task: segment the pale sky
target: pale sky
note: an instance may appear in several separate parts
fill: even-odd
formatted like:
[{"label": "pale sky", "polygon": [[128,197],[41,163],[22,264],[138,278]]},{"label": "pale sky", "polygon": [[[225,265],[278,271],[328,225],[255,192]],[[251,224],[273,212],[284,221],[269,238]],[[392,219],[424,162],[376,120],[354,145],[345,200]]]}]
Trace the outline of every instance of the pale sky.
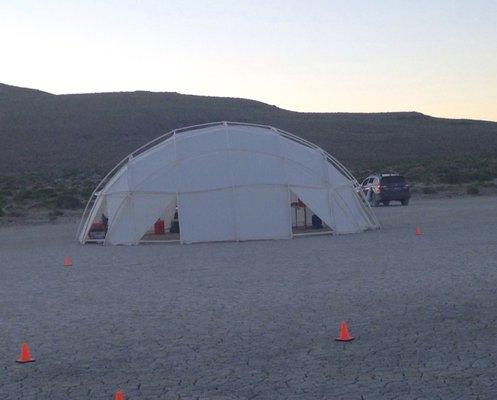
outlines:
[{"label": "pale sky", "polygon": [[309,1],[277,0],[273,1],[103,0],[94,1],[48,0],[0,0],[0,82],[48,91],[55,94],[136,90],[169,91],[191,94],[251,98],[296,111],[340,112],[417,111],[436,116],[483,119],[497,121],[497,0],[379,0]]}]

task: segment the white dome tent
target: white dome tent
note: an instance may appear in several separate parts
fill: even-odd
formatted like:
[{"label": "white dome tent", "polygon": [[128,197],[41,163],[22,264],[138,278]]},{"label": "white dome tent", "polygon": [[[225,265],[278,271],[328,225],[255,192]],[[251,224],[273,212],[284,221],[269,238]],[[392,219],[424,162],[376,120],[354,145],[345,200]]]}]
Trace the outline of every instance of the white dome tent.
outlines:
[{"label": "white dome tent", "polygon": [[[82,217],[78,237],[80,243],[93,242],[128,245],[142,243],[158,219],[168,228],[174,218],[178,218],[179,234],[176,239],[183,243],[291,238],[297,235],[295,228],[299,223],[298,206],[305,204],[304,219],[316,218],[305,213],[308,209],[325,225],[319,232],[337,234],[354,233],[379,227],[378,222],[364,197],[356,180],[337,160],[317,146],[294,135],[269,126],[227,122],[218,122],[179,129],[165,134],[137,150],[120,162],[102,181],[94,191]],[[105,231],[101,236],[91,234],[94,225],[105,225]]]}]

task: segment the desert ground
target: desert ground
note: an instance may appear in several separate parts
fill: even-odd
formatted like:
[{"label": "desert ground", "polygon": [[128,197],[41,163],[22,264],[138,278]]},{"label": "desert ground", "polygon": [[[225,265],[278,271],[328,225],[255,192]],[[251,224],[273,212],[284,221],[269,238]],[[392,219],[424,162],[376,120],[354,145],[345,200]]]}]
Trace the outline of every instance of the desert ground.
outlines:
[{"label": "desert ground", "polygon": [[[184,245],[143,245],[132,248],[76,244],[74,223],[0,228],[0,399],[110,399],[118,388],[130,399],[497,399],[497,196],[416,199],[408,206],[376,207],[382,230],[353,235],[308,237],[290,240]],[[356,340],[346,343],[333,341],[341,321],[347,321]],[[26,364],[16,364],[20,343],[26,340],[37,362]],[[63,267],[63,256],[73,257],[74,267]],[[415,236],[415,228],[420,226],[423,235]]]}]

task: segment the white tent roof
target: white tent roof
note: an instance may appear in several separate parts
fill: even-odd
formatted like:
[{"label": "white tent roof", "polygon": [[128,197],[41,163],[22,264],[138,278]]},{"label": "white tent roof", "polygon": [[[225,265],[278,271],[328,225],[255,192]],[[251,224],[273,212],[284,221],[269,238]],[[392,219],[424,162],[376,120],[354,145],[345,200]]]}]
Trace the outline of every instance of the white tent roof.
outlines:
[{"label": "white tent roof", "polygon": [[360,232],[378,227],[378,223],[354,178],[340,163],[322,149],[298,137],[273,127],[229,122],[221,122],[185,128],[167,133],[134,152],[115,167],[97,187],[85,211],[79,231],[79,242],[86,243],[91,225],[104,213],[109,220],[105,244],[137,244],[145,233],[166,210],[176,203],[178,207],[181,243],[213,241],[292,238],[291,195],[298,197],[336,234]]}]

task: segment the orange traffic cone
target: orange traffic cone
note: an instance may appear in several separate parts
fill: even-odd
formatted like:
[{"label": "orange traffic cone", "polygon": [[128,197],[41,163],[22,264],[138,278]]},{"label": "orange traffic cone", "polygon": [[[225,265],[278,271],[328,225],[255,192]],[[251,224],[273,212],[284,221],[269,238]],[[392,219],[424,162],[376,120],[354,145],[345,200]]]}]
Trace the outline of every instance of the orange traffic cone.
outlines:
[{"label": "orange traffic cone", "polygon": [[417,226],[415,232],[416,236],[418,236],[422,235],[421,229],[418,227]]},{"label": "orange traffic cone", "polygon": [[123,391],[119,390],[118,389],[115,393],[114,398],[114,400],[125,400],[125,396]]},{"label": "orange traffic cone", "polygon": [[334,340],[339,341],[343,341],[345,342],[354,340],[355,338],[351,336],[349,332],[347,323],[345,322],[341,322],[339,330],[339,336]]},{"label": "orange traffic cone", "polygon": [[73,266],[73,263],[71,257],[66,257],[68,256],[64,257],[64,266],[69,267],[69,266]]},{"label": "orange traffic cone", "polygon": [[25,363],[34,362],[35,360],[36,359],[32,358],[30,352],[29,347],[27,343],[23,342],[21,345],[21,351],[19,356],[16,362],[21,363]]}]

